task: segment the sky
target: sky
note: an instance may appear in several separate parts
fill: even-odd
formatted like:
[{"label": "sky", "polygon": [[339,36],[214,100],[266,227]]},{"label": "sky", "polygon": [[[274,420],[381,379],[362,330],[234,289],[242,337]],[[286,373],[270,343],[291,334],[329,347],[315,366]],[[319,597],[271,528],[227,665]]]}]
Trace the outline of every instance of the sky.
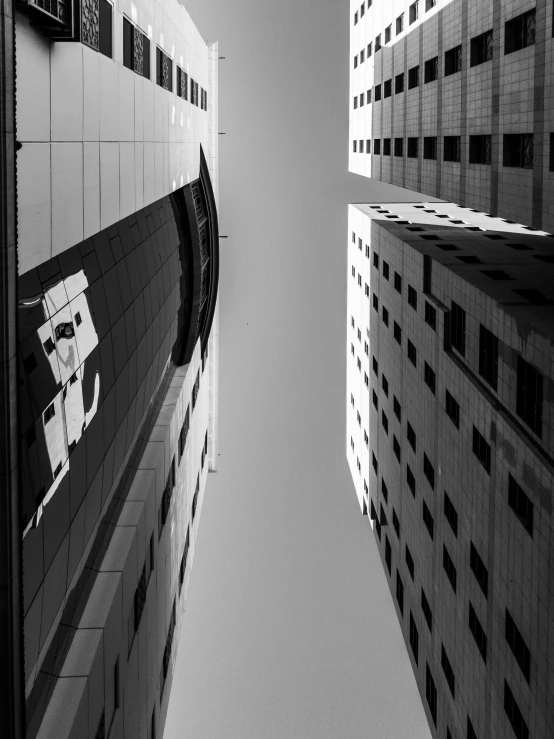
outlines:
[{"label": "sky", "polygon": [[220,148],[220,233],[230,236],[221,242],[220,307],[219,470],[208,477],[164,736],[168,739],[425,739],[431,737],[368,518],[361,515],[346,461],[346,355],[347,203],[426,200],[423,196],[348,173],[349,2],[333,0],[183,0],[205,40],[219,40],[219,86]]}]

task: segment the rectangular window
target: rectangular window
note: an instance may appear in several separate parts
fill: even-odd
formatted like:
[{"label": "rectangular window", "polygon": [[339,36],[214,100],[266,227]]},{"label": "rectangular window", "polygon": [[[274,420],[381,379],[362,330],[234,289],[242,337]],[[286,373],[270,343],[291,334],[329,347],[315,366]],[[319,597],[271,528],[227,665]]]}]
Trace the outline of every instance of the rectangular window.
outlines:
[{"label": "rectangular window", "polygon": [[[367,58],[368,58],[372,56],[372,42],[370,42],[367,47]],[[368,98],[368,102],[371,102],[370,98]]]},{"label": "rectangular window", "polygon": [[395,138],[394,143],[394,155],[398,157],[402,157],[403,155],[403,138]]},{"label": "rectangular window", "polygon": [[461,136],[444,136],[444,160],[446,161],[461,162]]},{"label": "rectangular window", "polygon": [[418,663],[418,652],[419,636],[418,632],[412,612],[410,612],[410,624],[409,639],[410,645],[414,659],[417,666]]},{"label": "rectangular window", "polygon": [[375,139],[374,142],[374,154],[376,155],[380,155],[381,151],[380,143],[380,139]]},{"label": "rectangular window", "polygon": [[373,266],[377,269],[379,269],[379,257],[378,253],[374,251],[373,254]]},{"label": "rectangular window", "polygon": [[388,396],[389,388],[388,381],[385,375],[383,373],[382,375],[382,388],[387,398]]},{"label": "rectangular window", "polygon": [[364,93],[361,93],[359,97],[360,99],[360,107],[363,107],[364,105]]},{"label": "rectangular window", "polygon": [[404,92],[404,73],[402,73],[395,76],[395,94],[398,94]]},{"label": "rectangular window", "polygon": [[358,57],[356,54],[354,57],[354,68],[357,68],[358,64]]},{"label": "rectangular window", "polygon": [[382,269],[383,273],[383,277],[387,280],[389,280],[389,264],[385,261],[383,261]]},{"label": "rectangular window", "polygon": [[354,15],[354,24],[355,26],[358,22],[358,13],[357,11]]},{"label": "rectangular window", "polygon": [[355,140],[353,140],[353,152],[356,153],[357,151],[357,141]]},{"label": "rectangular window", "polygon": [[491,165],[491,135],[470,135],[469,140],[469,163]]},{"label": "rectangular window", "polygon": [[387,309],[383,307],[382,310],[382,319],[386,327],[387,326],[388,328],[389,322],[389,314]]},{"label": "rectangular window", "polygon": [[373,372],[374,372],[377,377],[378,375],[378,363],[375,357],[373,357]]},{"label": "rectangular window", "polygon": [[444,491],[444,513],[445,517],[449,524],[453,533],[457,538],[458,524],[458,515],[454,506],[446,491]]},{"label": "rectangular window", "polygon": [[411,158],[418,158],[418,137],[408,137],[407,157]]},{"label": "rectangular window", "polygon": [[429,459],[424,452],[424,465],[423,463],[424,474],[429,483],[430,487],[434,490],[435,484],[435,472],[433,467]]},{"label": "rectangular window", "polygon": [[462,70],[462,46],[459,45],[445,52],[445,62],[444,77],[449,76]]},{"label": "rectangular window", "polygon": [[404,13],[402,13],[396,20],[396,35],[398,35],[403,32],[404,22]]},{"label": "rectangular window", "polygon": [[394,338],[399,345],[401,345],[401,329],[398,323],[394,321],[393,334],[394,334]]},{"label": "rectangular window", "polygon": [[387,536],[385,539],[385,560],[390,576],[392,569],[392,556],[390,543]]},{"label": "rectangular window", "polygon": [[384,478],[382,478],[381,483],[381,491],[384,499],[387,504],[388,502],[388,489],[386,484],[384,480]]},{"label": "rectangular window", "polygon": [[409,421],[407,423],[407,437],[408,441],[414,452],[415,454],[416,450],[416,435],[414,430]]},{"label": "rectangular window", "polygon": [[428,662],[426,665],[426,698],[434,725],[436,726],[437,720],[437,691]]},{"label": "rectangular window", "polygon": [[385,44],[389,43],[391,39],[392,24],[385,28]]},{"label": "rectangular window", "polygon": [[412,286],[408,286],[408,302],[411,307],[415,310],[417,310],[417,292]]},{"label": "rectangular window", "polygon": [[471,721],[468,715],[467,720],[467,739],[478,739],[478,738],[475,732]]},{"label": "rectangular window", "polygon": [[504,134],[503,139],[503,167],[513,167],[533,169],[533,134],[525,133],[523,134]]},{"label": "rectangular window", "polygon": [[401,451],[399,443],[396,437],[397,436],[393,436],[393,450],[396,457],[399,463],[401,460]]},{"label": "rectangular window", "polygon": [[366,154],[370,154],[371,152],[371,141],[372,140],[368,139],[366,141]]},{"label": "rectangular window", "polygon": [[427,385],[433,394],[435,394],[436,378],[435,373],[428,364],[429,363],[425,362],[424,369],[424,380]]},{"label": "rectangular window", "polygon": [[393,411],[399,422],[401,421],[401,407],[399,402],[396,396],[394,396],[393,403]]},{"label": "rectangular window", "polygon": [[486,599],[488,596],[488,572],[472,541],[471,543],[470,550],[470,566],[473,573]]},{"label": "rectangular window", "polygon": [[408,339],[407,351],[409,360],[413,365],[415,368],[417,365],[417,352],[415,347],[413,343],[409,340]]},{"label": "rectangular window", "polygon": [[427,83],[437,80],[438,76],[438,56],[437,56],[424,62],[424,82]]},{"label": "rectangular window", "polygon": [[383,154],[386,156],[390,156],[391,152],[391,139],[389,138],[384,138],[383,141]]},{"label": "rectangular window", "polygon": [[453,698],[455,697],[455,678],[454,673],[444,647],[442,644],[441,653],[441,664],[448,686]]},{"label": "rectangular window", "polygon": [[554,133],[550,133],[550,150],[549,167],[549,171],[553,172],[554,170]]},{"label": "rectangular window", "polygon": [[372,398],[373,404],[376,410],[378,410],[378,398],[376,393],[374,389],[372,392]]},{"label": "rectangular window", "polygon": [[113,12],[111,3],[106,0],[100,0],[98,8],[99,12],[99,52],[107,57],[112,58],[112,26],[113,22],[112,17]]},{"label": "rectangular window", "polygon": [[412,580],[414,580],[415,570],[414,562],[410,551],[407,544],[405,550],[405,558],[408,570],[410,574]]},{"label": "rectangular window", "polygon": [[393,507],[393,526],[398,539],[399,537],[400,539],[400,523],[395,509]]},{"label": "rectangular window", "polygon": [[509,505],[515,514],[530,536],[533,537],[533,503],[513,477],[509,474],[508,497],[508,501]]},{"label": "rectangular window", "polygon": [[365,59],[365,49],[364,49],[360,51],[360,64],[363,63],[364,63]]},{"label": "rectangular window", "polygon": [[176,92],[182,99],[187,100],[188,98],[188,74],[177,65],[177,83]]},{"label": "rectangular window", "polygon": [[401,613],[403,616],[404,604],[404,588],[403,583],[398,570],[397,569],[396,582],[396,597],[399,607]]},{"label": "rectangular window", "polygon": [[380,49],[381,51],[381,35],[379,34],[375,39],[375,53],[377,53]]},{"label": "rectangular window", "polygon": [[416,483],[415,478],[411,470],[411,469],[408,464],[407,467],[407,483],[410,490],[414,498],[415,498],[416,490]]},{"label": "rectangular window", "polygon": [[384,98],[386,98],[391,97],[392,91],[392,79],[391,79],[384,81]]},{"label": "rectangular window", "polygon": [[377,313],[379,309],[378,297],[374,292],[373,294],[372,301],[373,308]]},{"label": "rectangular window", "polygon": [[410,25],[414,23],[418,18],[419,4],[418,0],[415,1],[409,8],[409,23]]},{"label": "rectangular window", "polygon": [[479,373],[494,390],[497,391],[498,369],[498,338],[481,324],[480,329],[479,358]]},{"label": "rectangular window", "polygon": [[[356,109],[357,109],[358,105],[358,100],[357,96],[354,96],[353,101],[353,108]],[[178,83],[179,81],[179,74],[178,76]],[[179,69],[178,67],[178,71],[179,73]]]},{"label": "rectangular window", "polygon": [[461,356],[465,356],[465,336],[466,314],[462,308],[453,301],[452,302],[450,320],[451,336],[450,336],[452,348],[456,349]]},{"label": "rectangular window", "polygon": [[424,137],[424,159],[437,160],[437,137]]},{"label": "rectangular window", "polygon": [[172,91],[172,61],[158,46],[156,49],[157,64],[156,81],[158,85],[169,91]]},{"label": "rectangular window", "polygon": [[133,70],[134,42],[134,25],[127,20],[127,18],[123,17],[123,65],[129,69]]},{"label": "rectangular window", "polygon": [[522,357],[518,356],[517,365],[517,388],[516,411],[517,415],[529,426],[534,433],[541,437],[542,433],[543,397],[543,375],[539,372],[529,363],[525,361]]},{"label": "rectangular window", "polygon": [[436,6],[436,0],[426,0],[426,12]]},{"label": "rectangular window", "polygon": [[359,140],[359,152],[362,153],[364,152],[364,140]]},{"label": "rectangular window", "polygon": [[487,637],[476,614],[471,602],[469,604],[469,627],[485,664],[486,664],[487,648]]},{"label": "rectangular window", "polygon": [[456,569],[452,560],[445,546],[443,544],[443,567],[454,592],[456,592],[456,586],[457,574]]},{"label": "rectangular window", "polygon": [[505,27],[505,55],[512,53],[535,44],[535,9],[532,9],[506,22]]},{"label": "rectangular window", "polygon": [[427,598],[422,587],[421,596],[421,607],[427,624],[430,632],[432,632],[432,614]]},{"label": "rectangular window", "polygon": [[384,411],[382,411],[382,425],[385,432],[388,436],[388,419]]},{"label": "rectangular window", "polygon": [[425,321],[432,329],[436,331],[436,310],[430,303],[426,301],[425,304]]},{"label": "rectangular window", "polygon": [[408,89],[412,89],[419,86],[419,65],[418,65],[408,70]]},{"label": "rectangular window", "polygon": [[376,475],[378,474],[378,465],[377,460],[374,453],[372,451],[372,466]]},{"label": "rectangular window", "polygon": [[427,505],[424,500],[422,506],[423,516],[423,520],[426,527],[428,531],[430,537],[433,541],[434,535],[434,521],[432,516]]},{"label": "rectangular window", "polygon": [[504,708],[516,737],[516,739],[529,739],[529,730],[527,725],[523,718],[522,714],[505,679],[504,686]]},{"label": "rectangular window", "polygon": [[493,32],[492,29],[471,39],[470,46],[470,66],[473,67],[492,60],[493,56]]},{"label": "rectangular window", "polygon": [[524,676],[528,684],[530,683],[530,651],[525,642],[508,609],[506,609],[505,637]]},{"label": "rectangular window", "polygon": [[475,426],[473,426],[473,451],[476,456],[488,474],[490,475],[491,455],[491,448],[484,438],[479,432]]}]

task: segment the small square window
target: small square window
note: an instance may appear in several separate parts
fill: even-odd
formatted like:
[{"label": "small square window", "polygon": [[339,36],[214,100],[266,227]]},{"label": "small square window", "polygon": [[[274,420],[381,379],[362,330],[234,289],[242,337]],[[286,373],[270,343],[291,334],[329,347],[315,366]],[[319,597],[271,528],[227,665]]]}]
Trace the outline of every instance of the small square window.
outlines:
[{"label": "small square window", "polygon": [[533,133],[526,133],[524,134],[504,134],[503,139],[503,167],[513,167],[531,169],[533,168]]},{"label": "small square window", "polygon": [[509,474],[508,497],[508,502],[510,507],[529,535],[533,538],[533,512],[534,508],[531,500],[513,477]]},{"label": "small square window", "polygon": [[399,402],[396,396],[394,396],[393,401],[393,411],[399,422],[401,421],[401,407]]},{"label": "small square window", "polygon": [[385,375],[383,373],[382,376],[382,388],[384,392],[386,397],[388,397],[389,389],[388,381]]},{"label": "small square window", "polygon": [[407,156],[410,158],[418,158],[418,141],[419,141],[418,137],[409,137],[408,140]]},{"label": "small square window", "polygon": [[415,310],[417,310],[417,292],[413,287],[409,285],[408,288],[408,302],[411,307]]},{"label": "small square window", "polygon": [[445,68],[444,73],[445,77],[452,75],[462,70],[462,46],[460,45],[445,52]]},{"label": "small square window", "polygon": [[380,139],[375,139],[374,142],[374,154],[376,155],[380,155],[381,151],[380,143]]},{"label": "small square window", "polygon": [[437,80],[438,76],[438,56],[431,59],[427,60],[424,65],[424,82],[427,83]]},{"label": "small square window", "polygon": [[444,136],[444,161],[461,162],[461,136]]},{"label": "small square window", "polygon": [[404,13],[403,13],[398,17],[396,19],[396,35],[398,35],[403,32],[404,22]]},{"label": "small square window", "polygon": [[491,165],[491,135],[470,135],[469,140],[469,164],[482,164]]},{"label": "small square window", "polygon": [[392,91],[392,79],[391,79],[384,81],[384,98],[386,98],[391,97]]},{"label": "small square window", "polygon": [[414,23],[418,18],[419,12],[419,2],[420,1],[416,0],[413,4],[409,6],[409,23],[410,25]]},{"label": "small square window", "polygon": [[400,326],[395,320],[393,329],[394,337],[395,341],[400,345],[401,345],[402,336],[402,332]]},{"label": "small square window", "polygon": [[444,490],[444,513],[453,533],[457,538],[458,524],[458,515],[454,506],[448,494]]},{"label": "small square window", "polygon": [[395,272],[394,277],[394,288],[397,292],[401,294],[402,290],[402,279],[399,273]]},{"label": "small square window", "polygon": [[493,32],[492,29],[471,39],[470,46],[470,66],[473,67],[492,60],[493,56]]},{"label": "small square window", "polygon": [[436,309],[427,301],[425,301],[425,321],[432,329],[436,331]]},{"label": "small square window", "polygon": [[408,420],[407,425],[407,437],[408,441],[414,452],[415,454],[416,450],[416,435],[414,430]]},{"label": "small square window", "polygon": [[424,159],[437,160],[437,137],[424,137]]},{"label": "small square window", "polygon": [[535,9],[532,9],[506,22],[505,27],[505,55],[509,54],[535,44],[535,32],[536,28]]},{"label": "small square window", "polygon": [[413,365],[415,368],[417,365],[417,352],[414,344],[409,340],[408,341],[407,350],[408,354],[408,357],[410,361]]},{"label": "small square window", "polygon": [[436,378],[435,373],[428,364],[429,363],[425,362],[424,367],[424,380],[427,385],[433,394],[435,394]]},{"label": "small square window", "polygon": [[398,137],[394,139],[394,155],[398,157],[402,157],[403,155],[403,138],[398,138]]},{"label": "small square window", "polygon": [[414,67],[408,70],[408,89],[412,89],[419,86],[419,64]]},{"label": "small square window", "polygon": [[390,138],[387,138],[383,139],[383,155],[388,156],[390,156],[391,152],[391,140]]},{"label": "small square window", "polygon": [[395,76],[395,94],[398,94],[404,92],[404,73],[402,73]]},{"label": "small square window", "polygon": [[392,27],[390,24],[385,30],[385,44],[389,43],[391,39],[391,35]]},{"label": "small square window", "polygon": [[445,403],[446,407],[446,412],[449,417],[457,428],[459,428],[459,415],[460,409],[459,405],[447,389],[446,392],[446,399]]}]

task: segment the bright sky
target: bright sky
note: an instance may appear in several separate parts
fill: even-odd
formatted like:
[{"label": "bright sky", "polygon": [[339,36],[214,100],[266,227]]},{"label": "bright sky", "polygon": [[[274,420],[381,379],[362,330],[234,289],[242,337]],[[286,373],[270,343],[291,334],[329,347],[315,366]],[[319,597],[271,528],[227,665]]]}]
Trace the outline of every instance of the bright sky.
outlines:
[{"label": "bright sky", "polygon": [[428,739],[430,734],[368,519],[361,515],[347,466],[345,436],[347,203],[425,199],[403,190],[348,174],[349,3],[335,0],[184,0],[203,37],[220,43],[220,129],[228,134],[220,139],[220,231],[230,237],[222,241],[220,296],[219,472],[209,476],[180,642],[164,739]]}]

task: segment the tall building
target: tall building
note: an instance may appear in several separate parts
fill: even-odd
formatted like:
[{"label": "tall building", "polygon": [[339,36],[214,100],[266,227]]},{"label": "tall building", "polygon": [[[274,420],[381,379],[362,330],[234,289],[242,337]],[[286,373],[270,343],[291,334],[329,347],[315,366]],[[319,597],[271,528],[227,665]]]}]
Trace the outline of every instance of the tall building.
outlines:
[{"label": "tall building", "polygon": [[[4,264],[18,269],[9,282],[3,273],[3,308],[11,297],[18,313],[9,338],[18,367],[17,383],[4,365],[4,382],[13,392],[8,440],[19,453],[9,481],[11,496],[0,515],[12,549],[11,558],[2,550],[2,585],[11,587],[11,613],[2,613],[14,646],[2,671],[4,685],[9,666],[16,687],[2,708],[12,712],[12,725],[2,724],[2,736],[70,738],[162,737],[203,497],[209,471],[217,470],[218,334],[218,283],[219,279],[217,102],[218,46],[204,43],[185,8],[175,0],[50,2],[17,0],[15,6],[3,1],[4,82],[2,103],[4,151],[14,154],[16,181],[7,199],[13,232],[2,244]],[[13,174],[8,165],[1,170],[4,184]],[[18,257],[8,265],[6,244]]]},{"label": "tall building", "polygon": [[554,47],[552,2],[544,0],[444,0],[350,0],[350,104],[349,171],[461,204],[540,229],[554,231],[554,98],[551,93]]},{"label": "tall building", "polygon": [[441,739],[546,738],[554,735],[553,669],[554,639],[554,592],[552,495],[554,488],[554,248],[553,236],[449,202],[349,205],[347,331],[347,457],[361,510],[369,515],[432,735]]}]

